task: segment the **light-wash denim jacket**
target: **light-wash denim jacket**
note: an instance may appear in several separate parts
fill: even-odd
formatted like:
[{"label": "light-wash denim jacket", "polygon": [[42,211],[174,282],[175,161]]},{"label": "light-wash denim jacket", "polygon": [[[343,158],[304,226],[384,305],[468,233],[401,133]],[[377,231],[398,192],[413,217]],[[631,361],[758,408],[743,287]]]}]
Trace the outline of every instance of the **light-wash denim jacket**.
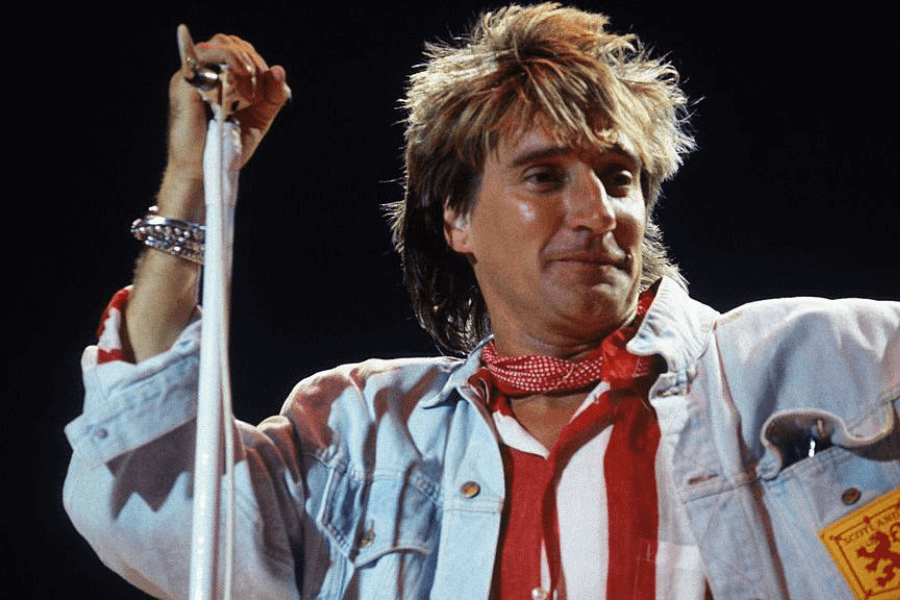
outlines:
[{"label": "light-wash denim jacket", "polygon": [[[667,365],[649,393],[662,433],[660,448],[674,478],[677,499],[686,511],[713,596],[722,599],[841,599],[854,597],[819,536],[819,531],[900,486],[900,434],[896,419],[900,395],[900,303],[802,298],[751,303],[723,315],[689,298],[677,284],[663,279],[650,310],[628,349],[637,355],[662,355]],[[465,361],[451,358],[368,361],[315,375],[297,384],[279,414],[254,427],[236,422],[239,445],[237,465],[234,598],[488,599],[490,592],[504,497],[504,476],[497,436],[478,390],[468,380],[480,365],[478,350]],[[86,397],[83,413],[65,428],[73,450],[63,501],[74,524],[108,566],[153,596],[183,598],[188,594],[194,425],[200,321],[189,326],[170,351],[135,365],[119,361],[97,365],[97,347],[88,347],[83,358]],[[812,440],[821,451],[807,452]]]}]

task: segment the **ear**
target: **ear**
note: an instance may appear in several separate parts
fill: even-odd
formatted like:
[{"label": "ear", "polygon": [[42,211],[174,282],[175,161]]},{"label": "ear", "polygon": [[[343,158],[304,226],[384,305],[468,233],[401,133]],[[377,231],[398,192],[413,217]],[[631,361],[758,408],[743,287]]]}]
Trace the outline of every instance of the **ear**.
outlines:
[{"label": "ear", "polygon": [[445,238],[450,248],[459,253],[464,254],[472,254],[472,245],[469,214],[461,214],[456,210],[449,207],[445,206],[443,215],[444,219],[444,230]]}]

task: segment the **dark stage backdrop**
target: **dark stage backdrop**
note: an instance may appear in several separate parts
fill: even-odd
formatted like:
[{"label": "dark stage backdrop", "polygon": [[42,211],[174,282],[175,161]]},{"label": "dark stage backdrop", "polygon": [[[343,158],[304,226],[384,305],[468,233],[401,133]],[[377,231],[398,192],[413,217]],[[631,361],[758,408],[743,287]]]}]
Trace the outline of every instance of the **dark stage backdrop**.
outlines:
[{"label": "dark stage backdrop", "polygon": [[[77,362],[111,293],[128,282],[138,249],[127,228],[153,201],[163,163],[167,80],[177,65],[175,25],[185,21],[199,41],[221,30],[251,39],[270,62],[285,65],[295,97],[242,177],[235,252],[232,356],[237,415],[254,423],[274,412],[297,379],[336,364],[365,358],[434,354],[435,348],[413,321],[379,205],[399,198],[401,129],[397,100],[425,39],[449,38],[470,22],[481,5],[473,2],[361,2],[354,3],[252,2],[243,7],[154,2],[90,12],[66,7],[18,24],[31,41],[8,56],[7,141],[17,158],[6,176],[25,185],[7,188],[7,294],[15,298],[8,315],[7,426],[4,446],[8,472],[3,581],[10,597],[142,597],[103,567],[63,514],[61,489],[70,450],[61,430],[80,410],[82,390]],[[694,296],[724,310],[753,299],[793,295],[899,297],[895,250],[898,211],[893,187],[897,147],[895,40],[880,9],[857,3],[840,13],[805,11],[791,3],[769,2],[705,9],[686,3],[591,1],[581,6],[606,11],[619,31],[633,29],[679,67],[692,99],[699,149],[667,189],[659,217],[672,251],[690,279]],[[59,74],[55,80],[41,79],[50,66]]]}]

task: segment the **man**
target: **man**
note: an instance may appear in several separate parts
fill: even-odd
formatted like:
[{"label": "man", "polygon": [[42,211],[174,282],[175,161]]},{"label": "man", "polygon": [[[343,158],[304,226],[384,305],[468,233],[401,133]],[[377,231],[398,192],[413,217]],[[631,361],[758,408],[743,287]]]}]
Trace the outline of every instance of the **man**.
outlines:
[{"label": "man", "polygon": [[[676,268],[667,259],[651,214],[663,180],[672,175],[692,142],[681,126],[685,104],[673,67],[642,52],[635,38],[605,32],[605,17],[544,4],[487,14],[461,47],[431,47],[426,67],[412,76],[407,97],[406,199],[393,207],[395,239],[419,321],[440,344],[468,357],[374,361],[340,367],[299,382],[278,415],[254,427],[239,422],[235,597],[370,598],[842,598],[892,590],[890,528],[897,520],[900,442],[895,416],[900,400],[900,305],[862,301],[781,300],[748,305],[723,316],[689,298]],[[184,597],[189,543],[193,416],[200,320],[195,305],[198,266],[179,254],[149,249],[138,267],[133,291],[119,295],[108,312],[100,343],[85,352],[85,412],[66,429],[74,451],[65,493],[69,515],[107,564],[144,590],[162,597]],[[161,216],[202,223],[203,105],[179,73],[173,79],[169,160],[158,202]],[[220,35],[197,49],[202,63],[228,63],[251,103],[239,113],[248,158],[288,95],[283,69],[268,66],[247,43]]]}]

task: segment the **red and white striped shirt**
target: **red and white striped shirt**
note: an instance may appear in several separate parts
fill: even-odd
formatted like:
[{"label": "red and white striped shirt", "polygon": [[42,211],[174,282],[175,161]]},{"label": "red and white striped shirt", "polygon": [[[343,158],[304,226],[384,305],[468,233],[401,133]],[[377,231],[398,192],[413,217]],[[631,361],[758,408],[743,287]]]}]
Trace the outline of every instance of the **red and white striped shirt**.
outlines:
[{"label": "red and white striped shirt", "polygon": [[[625,348],[652,301],[652,291],[641,295],[636,322],[615,332],[584,360],[571,362],[548,357],[499,357],[490,343],[481,356],[487,366],[474,377],[488,393],[488,404],[501,439],[508,494],[494,584],[494,596],[504,600],[558,598],[570,600],[668,599],[699,600],[705,598],[706,586],[698,550],[677,501],[668,470],[657,453],[660,431],[646,397],[656,373],[652,359],[630,355]],[[595,385],[550,449],[529,433],[515,417],[508,398],[542,392],[579,389]]]},{"label": "red and white striped shirt", "polygon": [[[562,572],[559,587],[565,591],[557,597],[569,600],[606,600],[610,559],[608,505],[604,458],[614,426],[607,426],[589,439],[575,451],[560,471],[555,491]],[[650,578],[653,585],[653,598],[661,600],[701,600],[705,597],[706,585],[698,550],[686,521],[686,516],[675,500],[671,476],[658,455],[655,464],[658,519],[655,557],[642,561],[639,557],[639,576]],[[498,596],[505,600],[541,598],[541,591],[550,589],[549,564],[540,528],[532,528],[533,543],[515,548],[501,548],[501,552],[519,552],[533,556],[536,569],[506,574],[519,584],[520,593]],[[548,460],[551,452],[536,439],[510,414],[495,409],[493,418],[504,445],[504,461],[513,451],[520,454],[519,465],[534,465]],[[603,382],[586,398],[573,421],[609,386]],[[525,500],[523,509],[530,512],[532,520],[540,523],[540,507],[528,506]],[[519,479],[515,471],[509,483],[514,487]],[[528,480],[531,473],[525,472],[521,479]],[[516,491],[511,487],[510,497],[515,499]],[[633,594],[629,599],[647,597]],[[636,588],[643,582],[634,582]]]}]

